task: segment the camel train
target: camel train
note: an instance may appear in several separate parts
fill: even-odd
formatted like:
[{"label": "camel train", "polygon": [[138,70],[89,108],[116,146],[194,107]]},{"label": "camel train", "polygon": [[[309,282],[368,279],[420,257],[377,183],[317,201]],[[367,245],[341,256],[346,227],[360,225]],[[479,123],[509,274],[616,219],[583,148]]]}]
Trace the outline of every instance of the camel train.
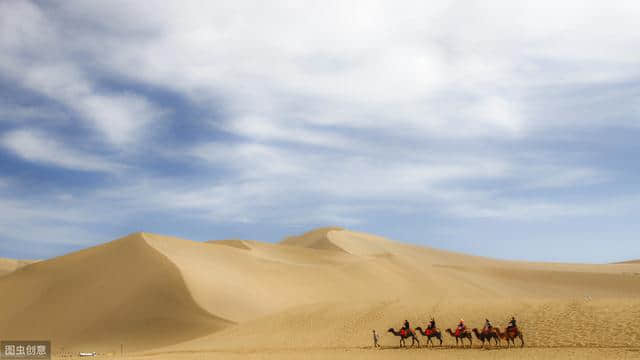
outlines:
[{"label": "camel train", "polygon": [[[516,346],[515,339],[519,339],[520,343],[520,348],[524,346],[523,334],[516,325],[515,318],[512,317],[511,321],[503,333],[500,328],[492,326],[488,319],[482,329],[474,328],[469,332],[462,318],[455,330],[448,328],[444,331],[456,340],[456,347],[462,346],[464,348],[468,345],[470,349],[473,344],[472,332],[478,340],[482,342],[481,348],[485,348],[485,342],[487,346],[494,346],[501,347],[504,339],[507,343],[506,347]],[[427,339],[426,346],[436,346],[432,339],[436,338],[439,342],[438,346],[442,346],[443,341],[441,332],[435,325],[435,320],[432,318],[428,326],[423,330],[422,326],[413,329],[409,326],[409,322],[406,319],[403,327],[398,330],[390,327],[387,332],[400,338],[400,347],[407,347],[406,339],[411,339],[411,347],[417,344],[417,348],[421,346],[418,334]]]}]

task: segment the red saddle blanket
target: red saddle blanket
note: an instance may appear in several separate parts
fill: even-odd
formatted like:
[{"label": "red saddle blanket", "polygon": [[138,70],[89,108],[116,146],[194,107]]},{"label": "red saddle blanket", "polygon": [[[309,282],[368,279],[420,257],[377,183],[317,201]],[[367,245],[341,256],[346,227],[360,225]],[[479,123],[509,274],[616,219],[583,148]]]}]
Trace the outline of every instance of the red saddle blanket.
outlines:
[{"label": "red saddle blanket", "polygon": [[425,331],[425,335],[428,336],[429,336],[435,333],[435,331],[431,329],[426,329]]},{"label": "red saddle blanket", "polygon": [[403,337],[407,336],[408,335],[406,330],[405,329],[401,329],[400,331],[400,335]]}]

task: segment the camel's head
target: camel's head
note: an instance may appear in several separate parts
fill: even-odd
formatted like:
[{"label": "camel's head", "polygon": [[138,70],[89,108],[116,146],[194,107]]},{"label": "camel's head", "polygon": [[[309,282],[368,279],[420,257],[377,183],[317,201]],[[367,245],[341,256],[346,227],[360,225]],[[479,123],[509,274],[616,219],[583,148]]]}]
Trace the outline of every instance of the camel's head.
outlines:
[{"label": "camel's head", "polygon": [[416,327],[415,330],[418,331],[422,331],[422,328],[420,327]]},{"label": "camel's head", "polygon": [[477,334],[478,330],[477,328],[473,328],[472,330],[475,334],[476,332]]},{"label": "camel's head", "polygon": [[394,329],[393,328],[389,328],[387,331],[388,332],[392,332],[390,333],[394,332]]}]

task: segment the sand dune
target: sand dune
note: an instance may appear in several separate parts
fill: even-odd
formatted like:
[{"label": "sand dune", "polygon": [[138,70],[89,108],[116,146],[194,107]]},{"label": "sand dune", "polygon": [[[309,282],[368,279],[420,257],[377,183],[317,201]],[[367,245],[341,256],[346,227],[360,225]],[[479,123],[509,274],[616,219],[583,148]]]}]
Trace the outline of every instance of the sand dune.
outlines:
[{"label": "sand dune", "polygon": [[[323,289],[323,294],[314,294],[313,300],[303,303],[296,299],[297,306],[286,306],[267,315],[242,321],[225,331],[160,350],[160,353],[182,353],[187,349],[205,352],[212,349],[227,354],[259,348],[282,356],[282,352],[334,348],[354,349],[369,346],[371,328],[381,332],[384,346],[397,346],[397,338],[384,333],[389,326],[400,326],[402,319],[408,319],[415,325],[425,325],[430,316],[436,316],[442,328],[451,327],[463,316],[471,326],[481,327],[485,317],[493,319],[498,326],[504,326],[511,315],[516,315],[526,335],[528,345],[538,347],[598,347],[602,346],[631,347],[640,339],[640,333],[634,324],[640,317],[640,275],[631,271],[636,266],[526,263],[494,260],[397,243],[370,235],[341,230],[321,230],[300,236],[287,238],[282,244],[288,247],[319,249],[318,254],[333,254],[338,267],[351,269],[338,280],[326,278],[324,282],[305,273],[303,278],[312,281],[316,289]],[[367,269],[369,276],[356,278],[354,269]],[[300,292],[305,289],[286,280]],[[334,284],[326,293],[327,283]],[[321,273],[328,271],[323,265]]]},{"label": "sand dune", "polygon": [[18,269],[19,268],[35,262],[37,260],[21,260],[4,258],[0,258],[0,276],[8,274]]},{"label": "sand dune", "polygon": [[[136,234],[96,247],[27,266],[0,278],[0,293],[5,294],[0,301],[0,335],[15,338],[51,338],[60,346],[117,350],[122,342],[130,350],[141,350],[158,358],[203,358],[225,358],[240,354],[264,353],[266,358],[279,358],[291,353],[327,355],[328,349],[360,349],[370,345],[370,329],[379,330],[383,346],[397,346],[397,339],[384,331],[391,326],[398,327],[405,318],[423,327],[430,316],[436,316],[441,328],[452,327],[463,316],[471,326],[481,326],[485,316],[493,319],[498,326],[504,326],[508,316],[517,315],[530,347],[608,347],[631,348],[640,341],[640,332],[636,323],[640,316],[640,270],[637,264],[600,265],[531,263],[495,260],[395,242],[381,237],[337,228],[322,228],[297,236],[288,237],[278,244],[236,239],[213,241],[205,243],[146,233]],[[370,357],[366,351],[357,356]]]},{"label": "sand dune", "polygon": [[147,244],[142,234],[135,234],[106,244],[60,257],[26,266],[0,279],[0,309],[0,332],[4,339],[50,339],[59,347],[110,349],[120,343],[126,343],[129,349],[140,349],[175,342],[214,331],[230,323],[203,310],[194,303],[175,265]]},{"label": "sand dune", "polygon": [[619,262],[619,264],[640,264],[640,260],[631,260],[629,261]]}]

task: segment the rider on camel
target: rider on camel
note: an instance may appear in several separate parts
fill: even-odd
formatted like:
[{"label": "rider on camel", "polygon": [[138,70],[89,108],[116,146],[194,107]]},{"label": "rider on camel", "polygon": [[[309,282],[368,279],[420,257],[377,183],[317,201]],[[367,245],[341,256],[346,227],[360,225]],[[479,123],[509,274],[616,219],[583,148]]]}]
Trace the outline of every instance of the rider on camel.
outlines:
[{"label": "rider on camel", "polygon": [[460,321],[457,327],[456,334],[456,336],[458,336],[466,331],[466,326],[464,322],[464,319],[460,319]]},{"label": "rider on camel", "polygon": [[436,323],[433,317],[432,317],[427,328],[427,329],[431,330],[435,330],[436,328]]},{"label": "rider on camel", "polygon": [[517,328],[516,321],[515,317],[512,316],[511,321],[510,319],[509,323],[507,327],[507,330],[509,330]]},{"label": "rider on camel", "polygon": [[412,332],[411,327],[410,329],[410,325],[407,319],[406,321],[405,319],[403,327],[401,332],[403,332],[407,334],[411,334]]},{"label": "rider on camel", "polygon": [[491,331],[493,327],[489,319],[485,319],[485,322],[483,330],[484,333],[487,333]]}]

